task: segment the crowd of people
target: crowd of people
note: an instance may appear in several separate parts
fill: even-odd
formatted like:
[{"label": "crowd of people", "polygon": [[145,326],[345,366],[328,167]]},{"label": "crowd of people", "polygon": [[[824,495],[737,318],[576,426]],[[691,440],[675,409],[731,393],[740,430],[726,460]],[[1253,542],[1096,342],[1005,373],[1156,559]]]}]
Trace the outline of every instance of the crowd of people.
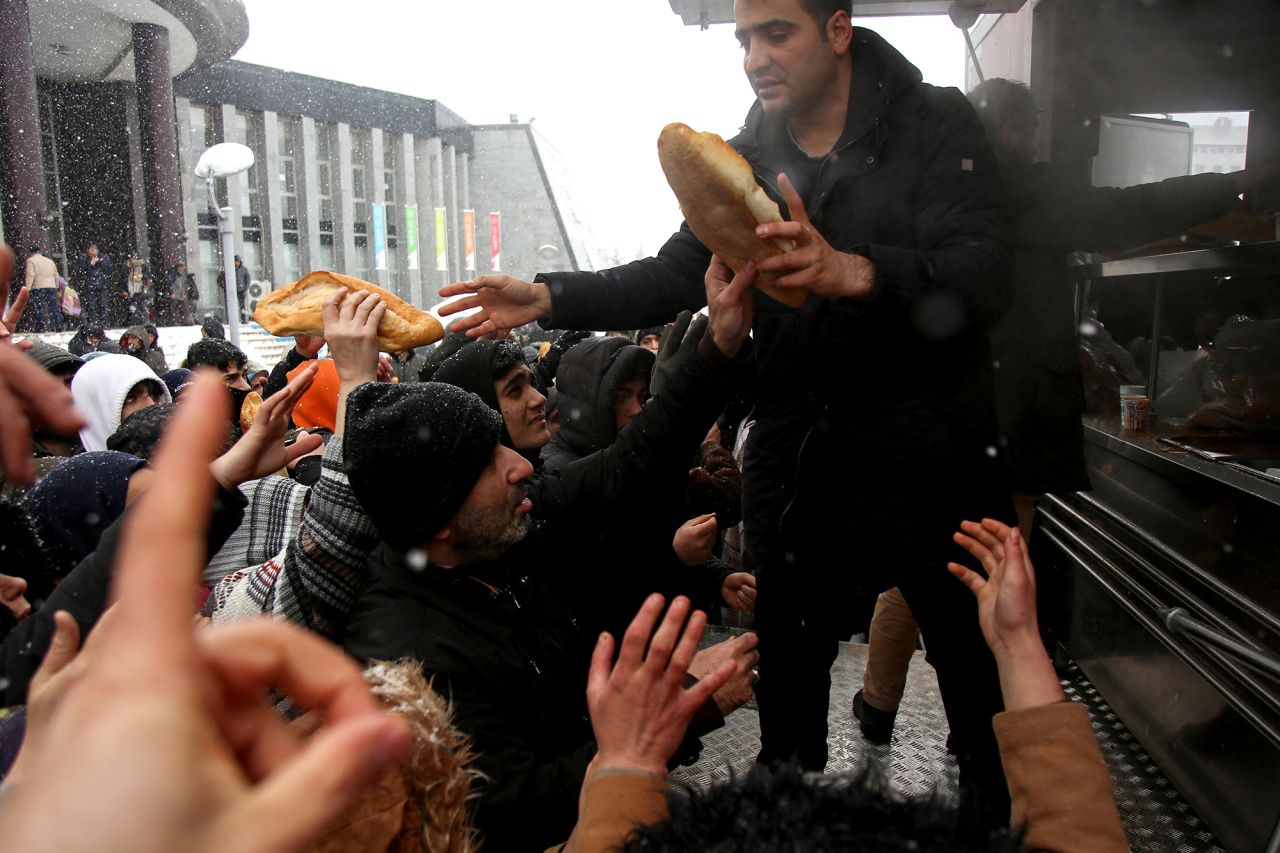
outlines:
[{"label": "crowd of people", "polygon": [[[190,325],[197,310],[200,294],[193,274],[187,272],[185,263],[179,262],[161,275],[153,275],[150,266],[133,251],[119,267],[92,242],[70,268],[70,280],[61,273],[56,262],[39,245],[25,246],[24,277],[31,307],[20,330],[32,332],[54,332],[77,327],[100,328],[111,326],[121,327],[152,323],[165,326]],[[244,277],[247,288],[248,272],[245,268]],[[243,269],[237,257],[237,269]]]},{"label": "crowd of people", "polygon": [[[735,141],[788,216],[757,231],[795,248],[735,271],[683,226],[655,257],[610,270],[480,278],[443,287],[443,315],[464,314],[433,350],[379,353],[376,331],[388,307],[373,292],[338,290],[325,302],[323,336],[300,336],[272,371],[252,367],[214,320],[174,370],[159,351],[145,264],[125,263],[130,326],[118,342],[105,340],[112,262],[91,246],[80,272],[87,323],[65,349],[11,337],[26,310],[43,325],[57,308],[55,266],[33,249],[26,263],[26,286],[8,303],[13,254],[0,248],[5,310],[0,343],[0,461],[4,474],[0,572],[0,836],[15,849],[510,850],[714,849],[1127,850],[1109,778],[1084,707],[1067,700],[1041,640],[1027,539],[1037,495],[1088,487],[1079,458],[1079,395],[1066,390],[1074,328],[1052,260],[1067,249],[1161,237],[1229,209],[1245,178],[1207,175],[1136,192],[1067,190],[1031,164],[1035,109],[1024,86],[992,80],[969,96],[933,87],[879,35],[853,26],[841,0],[737,0],[737,34],[757,101]],[[901,799],[874,773],[826,776],[831,665],[839,642],[871,623],[872,663],[845,723],[886,742],[919,632],[938,677],[960,775],[958,798]],[[751,773],[705,792],[669,790],[671,767],[717,756],[700,739],[753,698],[759,705],[762,750]],[[794,310],[752,287],[762,275],[808,294]],[[703,643],[707,621],[751,617],[756,629]],[[1074,203],[1081,229],[1063,227],[1064,198]]]}]

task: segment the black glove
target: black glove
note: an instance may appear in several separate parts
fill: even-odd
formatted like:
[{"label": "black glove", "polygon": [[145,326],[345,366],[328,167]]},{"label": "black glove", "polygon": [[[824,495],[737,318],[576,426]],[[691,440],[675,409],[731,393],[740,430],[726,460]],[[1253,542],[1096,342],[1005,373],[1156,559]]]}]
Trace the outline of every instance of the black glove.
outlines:
[{"label": "black glove", "polygon": [[471,340],[464,332],[454,332],[448,334],[426,358],[419,373],[419,381],[424,382],[431,381],[434,374],[443,362],[456,353]]},{"label": "black glove", "polygon": [[536,362],[535,369],[544,387],[549,387],[553,384],[558,368],[561,359],[566,352],[578,343],[592,336],[591,331],[564,331],[550,347],[545,355]]},{"label": "black glove", "polygon": [[650,396],[657,396],[662,388],[691,352],[696,349],[708,326],[708,319],[706,315],[699,315],[695,321],[692,312],[686,310],[680,313],[673,324],[663,332],[650,381]]}]

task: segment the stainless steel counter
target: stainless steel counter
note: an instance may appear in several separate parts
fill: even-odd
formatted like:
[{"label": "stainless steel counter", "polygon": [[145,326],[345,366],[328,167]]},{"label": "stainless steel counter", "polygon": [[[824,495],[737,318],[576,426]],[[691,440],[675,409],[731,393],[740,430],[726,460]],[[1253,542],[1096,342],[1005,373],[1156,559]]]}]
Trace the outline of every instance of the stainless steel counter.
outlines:
[{"label": "stainless steel counter", "polygon": [[1280,669],[1268,666],[1280,663],[1280,482],[1160,441],[1170,433],[1123,434],[1113,422],[1094,420],[1086,424],[1086,461],[1094,491],[1045,498],[1040,507],[1040,530],[1033,542],[1051,625],[1068,652],[1158,764],[1230,850],[1268,850],[1280,847]]}]

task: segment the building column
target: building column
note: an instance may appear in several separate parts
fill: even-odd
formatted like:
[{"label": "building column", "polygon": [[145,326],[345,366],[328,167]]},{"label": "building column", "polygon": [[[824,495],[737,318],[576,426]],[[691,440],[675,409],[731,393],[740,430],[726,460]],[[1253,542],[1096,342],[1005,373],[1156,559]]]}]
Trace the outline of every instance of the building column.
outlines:
[{"label": "building column", "polygon": [[338,174],[331,179],[332,188],[335,193],[333,204],[335,217],[334,228],[335,262],[339,271],[348,274],[354,274],[355,250],[353,223],[354,215],[352,169],[352,142],[350,125],[339,122],[336,126],[336,136],[338,163]]},{"label": "building column", "polygon": [[318,150],[316,122],[314,118],[301,117],[301,144],[298,150],[299,161],[294,165],[298,181],[299,205],[299,246],[301,271],[303,275],[320,268],[321,257]]},{"label": "building column", "polygon": [[416,195],[419,204],[418,233],[421,274],[425,302],[422,307],[433,306],[440,301],[436,291],[443,284],[441,275],[436,271],[435,246],[435,229],[434,208],[440,205],[440,165],[441,145],[439,137],[415,138],[416,176]]},{"label": "building column", "polygon": [[188,98],[175,98],[175,110],[177,122],[179,168],[183,201],[184,247],[188,273],[194,273],[199,264],[199,224],[198,213],[208,211],[196,211],[196,192],[193,151],[191,140],[192,130],[190,118],[190,102]]},{"label": "building column", "polygon": [[[425,306],[422,282],[423,255],[417,232],[410,234],[406,215],[402,213],[397,226],[400,256],[403,260],[403,267],[408,301],[419,307]],[[401,155],[397,162],[396,180],[398,194],[402,201],[402,211],[413,205],[420,222],[422,211],[418,206],[417,185],[416,140],[412,133],[402,133],[400,147]],[[415,268],[410,269],[409,256],[410,237],[417,245],[417,262]]]},{"label": "building column", "polygon": [[181,189],[168,30],[155,24],[134,24],[132,28],[143,181],[146,193],[147,223],[152,271],[161,273],[181,260],[184,253],[179,239],[183,231]]},{"label": "building column", "polygon": [[377,269],[377,247],[372,204],[383,207],[384,223],[388,222],[387,218],[384,176],[384,142],[382,130],[378,128],[370,128],[369,161],[365,168],[366,198],[370,205],[370,215],[367,236],[369,251],[371,273],[373,281],[388,290],[392,290],[390,283],[393,260],[386,245],[386,237],[384,229],[384,258],[386,269]]},{"label": "building column", "polygon": [[[474,271],[466,270],[466,244],[468,237],[466,233],[466,224],[463,211],[472,209],[470,186],[470,158],[467,152],[463,151],[458,154],[457,162],[460,203],[460,207],[457,213],[457,220],[459,224],[460,244],[460,256],[459,274],[461,278],[470,278]],[[475,216],[473,211],[471,240],[474,247],[476,243],[475,226]],[[475,265],[479,266],[478,256]]]},{"label": "building column", "polygon": [[461,215],[459,210],[458,161],[456,146],[444,145],[443,150],[444,167],[446,174],[448,212],[446,217],[448,224],[447,229],[449,248],[450,281],[459,280],[465,277],[461,275]]},{"label": "building column", "polygon": [[[148,185],[144,172],[142,149],[138,133],[130,133],[128,138],[130,183],[132,188],[132,199],[134,230],[136,236],[134,249],[139,253],[139,257],[146,260],[149,264],[153,263],[151,256],[152,242],[149,229],[147,200],[149,195],[146,189]],[[141,123],[137,98],[134,92],[126,90],[122,93],[125,107],[127,127],[139,128]],[[153,273],[161,272],[153,267]]]},{"label": "building column", "polygon": [[6,240],[16,248],[21,259],[30,245],[39,245],[47,249],[47,236],[41,222],[45,207],[39,118],[31,32],[27,0],[4,0],[0,5],[0,44],[5,45],[0,66],[0,131],[4,144],[0,166],[4,171],[9,198],[4,199]]},{"label": "building column", "polygon": [[265,186],[261,197],[265,198],[264,213],[260,216],[262,245],[265,249],[262,263],[264,276],[275,287],[291,283],[291,279],[284,273],[283,213],[279,176],[280,172],[280,126],[277,113],[273,111],[264,111],[262,115],[263,129],[263,175]]}]

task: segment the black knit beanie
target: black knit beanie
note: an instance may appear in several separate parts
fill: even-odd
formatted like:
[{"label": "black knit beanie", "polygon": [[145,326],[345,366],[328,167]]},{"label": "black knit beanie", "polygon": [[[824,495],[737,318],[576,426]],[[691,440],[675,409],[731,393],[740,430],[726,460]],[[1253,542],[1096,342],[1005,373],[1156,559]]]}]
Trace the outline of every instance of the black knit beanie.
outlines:
[{"label": "black knit beanie", "polygon": [[425,543],[452,519],[491,460],[502,434],[503,419],[476,395],[442,382],[418,383],[368,383],[355,389],[347,399],[344,451],[345,466],[352,492],[370,517],[383,540],[398,550],[407,550]]}]

